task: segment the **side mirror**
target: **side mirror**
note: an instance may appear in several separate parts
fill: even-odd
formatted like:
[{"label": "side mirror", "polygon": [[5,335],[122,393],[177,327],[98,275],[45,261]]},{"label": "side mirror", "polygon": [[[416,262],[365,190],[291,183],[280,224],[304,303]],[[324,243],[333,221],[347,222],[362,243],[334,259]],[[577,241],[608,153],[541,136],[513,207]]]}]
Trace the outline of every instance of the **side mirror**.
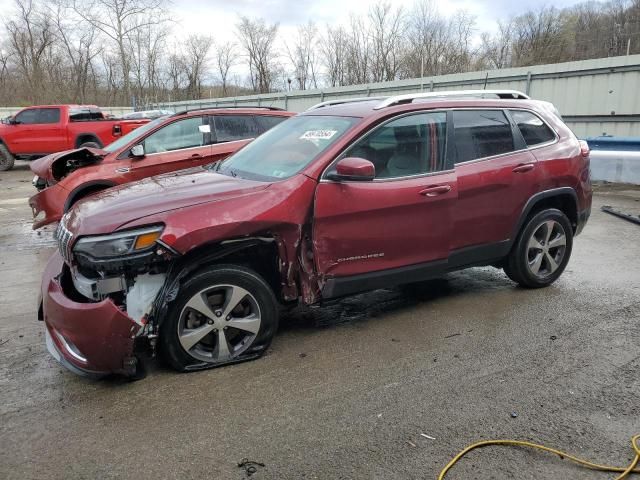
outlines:
[{"label": "side mirror", "polygon": [[340,181],[372,181],[375,177],[375,165],[370,161],[362,158],[354,157],[347,157],[338,161],[335,167],[335,171],[328,174],[327,178],[331,180]]},{"label": "side mirror", "polygon": [[9,117],[7,117],[6,122],[7,124],[12,125],[17,125],[19,122],[15,120],[15,118],[11,116]]},{"label": "side mirror", "polygon": [[131,156],[135,158],[141,158],[145,156],[145,152],[143,144],[139,144],[134,146],[131,148]]}]

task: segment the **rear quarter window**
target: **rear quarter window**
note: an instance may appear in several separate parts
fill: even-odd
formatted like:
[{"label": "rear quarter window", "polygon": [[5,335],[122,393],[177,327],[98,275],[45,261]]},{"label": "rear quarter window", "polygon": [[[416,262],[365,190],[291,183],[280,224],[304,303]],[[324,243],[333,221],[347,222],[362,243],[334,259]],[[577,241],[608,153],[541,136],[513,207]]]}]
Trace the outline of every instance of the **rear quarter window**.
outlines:
[{"label": "rear quarter window", "polygon": [[510,110],[510,113],[514,121],[517,125],[528,147],[537,145],[553,141],[556,137],[553,131],[547,126],[545,122],[536,115],[528,111],[516,110]]},{"label": "rear quarter window", "polygon": [[499,110],[455,110],[453,114],[454,132],[454,147],[456,155],[456,163],[464,162],[507,153],[515,150],[511,125],[503,112]]}]

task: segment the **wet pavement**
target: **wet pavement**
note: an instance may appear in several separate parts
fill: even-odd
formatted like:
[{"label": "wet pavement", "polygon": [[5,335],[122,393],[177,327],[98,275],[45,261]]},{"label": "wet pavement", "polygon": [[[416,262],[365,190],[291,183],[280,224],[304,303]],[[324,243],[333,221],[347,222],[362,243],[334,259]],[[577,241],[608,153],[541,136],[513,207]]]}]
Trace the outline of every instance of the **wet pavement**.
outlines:
[{"label": "wet pavement", "polygon": [[[41,272],[53,248],[51,228],[38,233],[30,230],[30,211],[25,199],[34,192],[26,163],[18,162],[17,170],[0,174],[0,479],[182,478],[247,479],[246,467],[237,467],[244,458],[260,463],[251,479],[432,479],[456,452],[471,442],[491,438],[514,438],[541,442],[602,463],[625,464],[631,459],[630,436],[640,431],[640,227],[598,211],[605,204],[640,214],[640,189],[622,186],[598,187],[591,220],[574,245],[573,257],[560,281],[545,290],[528,291],[515,287],[502,272],[491,268],[473,269],[410,288],[375,291],[318,308],[297,309],[285,315],[279,332],[266,356],[256,361],[205,372],[178,374],[160,365],[153,366],[146,380],[131,383],[119,380],[89,381],[63,370],[45,351],[43,325],[36,320],[36,302]],[[554,478],[609,478],[604,474],[581,470],[552,456],[513,449],[494,448],[472,453],[446,478]]]}]

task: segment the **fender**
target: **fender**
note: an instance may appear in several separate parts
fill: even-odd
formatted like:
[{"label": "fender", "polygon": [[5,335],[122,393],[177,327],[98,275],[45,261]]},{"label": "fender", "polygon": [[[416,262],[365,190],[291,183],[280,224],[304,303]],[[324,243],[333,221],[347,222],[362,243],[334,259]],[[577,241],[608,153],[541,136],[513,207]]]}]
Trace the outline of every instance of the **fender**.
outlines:
[{"label": "fender", "polygon": [[573,200],[577,213],[578,211],[578,199],[576,191],[571,187],[560,187],[540,192],[534,195],[527,201],[512,233],[510,240],[510,247],[514,243],[525,221],[535,206],[539,202],[549,198],[557,197],[563,195],[570,195]]},{"label": "fender", "polygon": [[65,202],[64,207],[64,212],[67,212],[70,208],[78,194],[87,189],[98,186],[106,188],[110,188],[118,185],[117,183],[105,180],[95,180],[80,185],[73,190],[68,196]]},{"label": "fender", "polygon": [[[96,134],[91,132],[84,132],[76,135],[75,142],[74,141],[75,148],[79,148],[81,143],[85,143],[87,138],[91,138],[90,142],[91,141],[97,143],[100,147],[101,149],[103,146],[102,141],[98,138]],[[84,137],[86,137],[84,142],[80,142],[80,140]]]}]

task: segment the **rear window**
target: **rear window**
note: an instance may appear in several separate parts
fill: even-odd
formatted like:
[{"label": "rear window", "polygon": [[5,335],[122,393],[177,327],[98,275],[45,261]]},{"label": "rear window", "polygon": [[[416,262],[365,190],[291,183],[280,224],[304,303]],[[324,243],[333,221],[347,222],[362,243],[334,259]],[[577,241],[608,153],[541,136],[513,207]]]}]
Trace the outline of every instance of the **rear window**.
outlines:
[{"label": "rear window", "polygon": [[511,126],[504,113],[498,110],[485,110],[461,111],[455,110],[453,114],[454,126],[454,147],[456,154],[456,163],[468,161],[508,153],[514,151],[514,144]]},{"label": "rear window", "polygon": [[536,115],[528,111],[516,110],[511,110],[510,112],[513,119],[517,125],[528,147],[545,143],[555,140],[555,135],[551,129]]},{"label": "rear window", "polygon": [[258,129],[258,125],[252,115],[216,115],[214,119],[216,134],[216,143],[253,138],[259,136],[262,131]]},{"label": "rear window", "polygon": [[99,110],[87,108],[71,108],[69,111],[69,117],[71,122],[80,121],[85,121],[98,120],[103,118],[103,113]]}]

